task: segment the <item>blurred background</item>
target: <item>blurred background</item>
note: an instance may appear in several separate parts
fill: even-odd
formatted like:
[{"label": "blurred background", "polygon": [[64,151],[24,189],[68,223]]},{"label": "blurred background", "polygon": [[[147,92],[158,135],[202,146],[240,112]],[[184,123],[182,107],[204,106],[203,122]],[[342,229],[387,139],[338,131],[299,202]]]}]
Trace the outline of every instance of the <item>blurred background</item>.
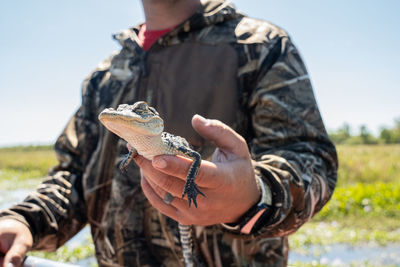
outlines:
[{"label": "blurred background", "polygon": [[[305,1],[233,0],[234,4],[243,12],[250,16],[273,22],[288,31],[301,53],[310,73],[318,103],[327,128],[338,149],[340,161],[339,180],[337,189],[330,203],[310,222],[291,238],[290,266],[400,266],[400,107],[400,43],[399,18],[400,2],[395,0],[377,1],[369,0]],[[0,168],[0,207],[4,207],[21,198],[28,191],[35,187],[55,161],[51,146],[69,118],[80,104],[80,86],[82,81],[97,64],[120,46],[111,38],[111,34],[142,22],[143,17],[140,0],[94,1],[2,0],[0,4],[0,60]],[[87,232],[83,233],[66,246],[51,254],[39,254],[45,257],[72,262],[78,261],[84,266],[94,264],[90,254],[94,252]]]}]

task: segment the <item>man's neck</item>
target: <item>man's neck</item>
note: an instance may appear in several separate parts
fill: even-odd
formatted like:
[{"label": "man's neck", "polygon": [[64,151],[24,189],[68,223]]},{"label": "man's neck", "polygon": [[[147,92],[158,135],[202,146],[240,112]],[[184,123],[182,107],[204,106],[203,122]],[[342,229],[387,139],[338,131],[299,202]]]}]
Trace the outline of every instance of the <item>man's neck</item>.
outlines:
[{"label": "man's neck", "polygon": [[146,23],[147,30],[158,30],[173,27],[179,24],[191,16],[195,11],[200,4],[200,0],[142,0]]}]

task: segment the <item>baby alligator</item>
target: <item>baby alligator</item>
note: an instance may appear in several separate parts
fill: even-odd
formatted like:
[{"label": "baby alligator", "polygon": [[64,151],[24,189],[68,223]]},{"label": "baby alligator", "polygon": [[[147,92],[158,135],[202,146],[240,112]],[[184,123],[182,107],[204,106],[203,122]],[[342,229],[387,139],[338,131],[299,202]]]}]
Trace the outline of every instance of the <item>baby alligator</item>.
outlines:
[{"label": "baby alligator", "polygon": [[[192,159],[193,161],[188,172],[184,188],[182,194],[182,199],[187,193],[189,208],[192,201],[197,208],[197,202],[196,198],[198,194],[205,196],[198,188],[195,182],[195,178],[199,169],[201,161],[201,157],[199,153],[191,149],[188,143],[184,138],[163,132],[164,126],[163,121],[156,110],[145,102],[140,101],[130,105],[125,104],[119,105],[117,109],[109,108],[102,111],[99,116],[99,119],[105,127],[129,143],[132,148],[120,166],[121,170],[125,170],[130,162],[137,154],[141,155],[147,159],[152,160],[154,156],[165,154],[170,155],[181,155]],[[192,249],[192,241],[191,226],[179,224],[179,230],[182,250],[186,267],[194,266],[194,261]]]}]

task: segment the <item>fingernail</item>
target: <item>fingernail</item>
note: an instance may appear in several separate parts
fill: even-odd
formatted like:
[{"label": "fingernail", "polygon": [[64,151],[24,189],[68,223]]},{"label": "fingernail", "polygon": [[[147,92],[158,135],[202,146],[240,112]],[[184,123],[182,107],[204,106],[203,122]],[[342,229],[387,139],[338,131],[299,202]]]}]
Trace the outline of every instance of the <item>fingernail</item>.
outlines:
[{"label": "fingernail", "polygon": [[159,169],[162,169],[166,167],[167,166],[167,162],[163,159],[159,157],[155,158],[154,158],[152,162],[153,166]]},{"label": "fingernail", "polygon": [[8,262],[10,263],[7,263],[6,267],[16,267],[16,265],[13,265],[15,264]]},{"label": "fingernail", "polygon": [[206,125],[208,123],[208,119],[207,119],[202,116],[198,114],[195,114],[195,115],[202,124]]}]

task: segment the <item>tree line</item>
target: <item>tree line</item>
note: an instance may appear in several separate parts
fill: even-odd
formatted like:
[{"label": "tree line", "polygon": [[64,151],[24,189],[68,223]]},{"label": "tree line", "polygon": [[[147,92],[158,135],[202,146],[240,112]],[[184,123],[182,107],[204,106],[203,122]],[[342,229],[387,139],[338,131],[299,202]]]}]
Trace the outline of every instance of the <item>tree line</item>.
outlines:
[{"label": "tree line", "polygon": [[352,134],[352,130],[349,124],[345,123],[342,127],[334,131],[330,131],[329,134],[330,137],[335,144],[348,144],[352,145],[363,144],[400,144],[400,118],[395,120],[394,127],[390,128],[382,127],[378,135],[373,135],[364,124],[359,129],[359,134]]}]

